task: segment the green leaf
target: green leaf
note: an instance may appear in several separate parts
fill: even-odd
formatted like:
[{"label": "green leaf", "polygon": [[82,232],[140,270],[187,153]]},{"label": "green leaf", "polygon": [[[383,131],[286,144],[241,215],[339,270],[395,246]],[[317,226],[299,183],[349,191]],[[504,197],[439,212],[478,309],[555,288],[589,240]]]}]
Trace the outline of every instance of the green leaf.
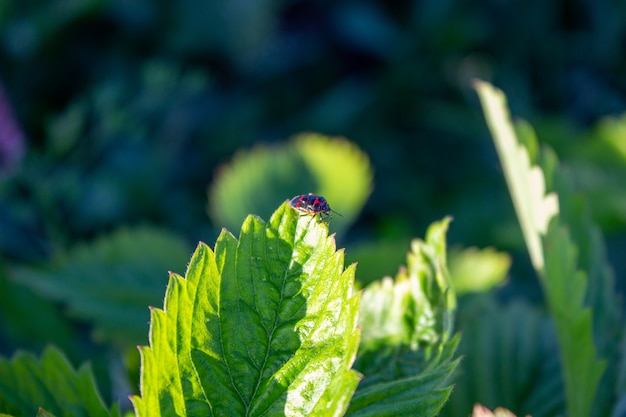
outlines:
[{"label": "green leaf", "polygon": [[325,136],[312,133],[304,133],[293,138],[285,144],[271,146],[260,145],[247,152],[241,152],[236,155],[231,163],[221,169],[217,178],[209,190],[209,211],[216,224],[221,224],[235,231],[249,212],[265,218],[270,215],[276,206],[287,198],[311,192],[326,197],[332,208],[343,216],[334,216],[331,226],[335,231],[343,230],[354,221],[369,195],[372,187],[372,170],[367,157],[356,145],[343,138]]},{"label": "green leaf", "polygon": [[[517,132],[511,123],[504,94],[487,83],[476,81],[476,87],[496,146],[533,265],[540,277],[549,308],[555,324],[561,355],[566,394],[568,416],[589,416],[600,379],[606,368],[606,361],[598,359],[593,339],[592,310],[585,306],[588,279],[585,271],[580,269],[578,258],[578,249],[559,213],[559,201],[556,193],[544,194],[555,187],[555,174],[558,170],[558,162],[555,155],[548,151],[529,156],[528,146],[522,145],[536,142],[534,133],[528,124],[518,125]],[[534,165],[530,162],[540,162],[542,166]]]},{"label": "green leaf", "polygon": [[[543,252],[541,246],[541,235],[547,231],[548,224],[551,218],[558,213],[558,199],[555,193],[545,194],[546,190],[545,178],[540,168],[532,165],[527,147],[536,149],[536,139],[530,134],[524,135],[522,140],[526,147],[519,142],[506,105],[506,99],[503,93],[486,83],[477,81],[475,87],[482,102],[488,126],[492,134],[519,221],[533,265],[536,270],[542,270],[544,266]],[[518,129],[523,129],[527,126],[519,126]]]},{"label": "green leaf", "polygon": [[319,193],[333,203],[333,208],[340,212],[347,219],[354,219],[362,208],[371,192],[372,186],[372,170],[367,155],[354,144],[343,138],[333,138],[313,133],[305,133],[294,138],[294,145],[316,182],[316,186],[319,186]]},{"label": "green leaf", "polygon": [[[575,246],[578,269],[584,271],[587,276],[587,288],[585,292],[585,304],[592,309],[594,340],[599,356],[608,359],[611,364],[617,364],[622,356],[620,340],[623,336],[622,309],[622,298],[615,288],[614,272],[608,262],[604,240],[596,221],[603,225],[603,229],[615,232],[615,223],[608,225],[606,220],[621,218],[625,210],[619,208],[619,203],[607,211],[601,208],[609,200],[616,201],[620,199],[626,201],[621,190],[626,167],[616,148],[619,144],[610,145],[610,141],[617,140],[626,118],[618,119],[606,118],[586,141],[577,141],[580,145],[574,149],[572,160],[571,138],[566,135],[567,146],[563,146],[563,151],[567,150],[567,165],[560,169],[556,155],[548,149],[544,150],[541,162],[547,178],[553,177],[551,181],[553,188],[558,192],[560,209],[559,220],[562,224],[566,224],[570,239]],[[608,365],[598,387],[591,415],[619,415],[619,411],[612,411],[615,406],[615,387],[619,385],[619,367]],[[626,392],[622,388],[618,388],[617,395]]]},{"label": "green leaf", "polygon": [[[577,248],[573,243],[569,232],[555,220],[551,224],[544,241],[544,250],[546,254],[546,264],[544,286],[549,305],[554,318],[561,349],[568,404],[570,415],[589,415],[592,403],[600,380],[606,368],[606,361],[598,359],[593,341],[592,320],[592,309],[583,308],[587,285],[587,276],[585,272],[577,269]],[[572,410],[581,410],[580,414]]]},{"label": "green leaf", "polygon": [[620,158],[623,163],[626,163],[626,143],[623,141],[626,136],[626,113],[618,117],[606,117],[598,124],[596,133],[604,143],[610,147],[616,155]]},{"label": "green leaf", "polygon": [[97,417],[120,416],[117,406],[107,410],[99,395],[89,366],[85,365],[75,371],[61,352],[52,347],[47,347],[39,360],[29,353],[17,353],[11,361],[0,357],[0,412],[18,415],[35,415],[38,411],[44,415],[74,416],[72,417],[90,416]]},{"label": "green leaf", "polygon": [[511,263],[511,258],[507,253],[499,252],[492,248],[479,249],[477,248],[467,248],[463,249],[455,248],[449,254],[449,268],[452,284],[456,294],[461,295],[470,292],[483,292],[503,282],[509,270]]},{"label": "green leaf", "polygon": [[47,344],[52,343],[61,348],[72,357],[77,353],[76,332],[57,307],[51,302],[38,296],[30,289],[10,281],[4,267],[0,263],[0,338],[4,343],[3,349],[10,349],[18,346],[22,349],[37,350],[43,349]]},{"label": "green leaf", "polygon": [[363,292],[360,316],[360,324],[362,328],[362,342],[354,367],[365,375],[350,405],[347,415],[364,416],[392,416],[407,413],[411,415],[430,416],[437,414],[449,396],[451,389],[448,379],[459,361],[452,359],[460,336],[450,337],[452,330],[452,317],[455,301],[451,291],[446,266],[445,233],[449,223],[449,218],[432,225],[427,232],[425,241],[415,240],[408,256],[407,268],[401,271],[395,279],[387,278],[369,285]]},{"label": "green leaf", "polygon": [[122,346],[135,345],[146,341],[145,337],[149,316],[146,306],[160,304],[168,271],[185,265],[189,251],[188,246],[175,235],[150,228],[120,229],[112,235],[98,238],[95,242],[80,245],[53,260],[53,266],[46,269],[24,268],[12,270],[11,277],[14,281],[24,284],[46,298],[64,303],[73,317],[93,322],[97,339],[108,340]]},{"label": "green leaf", "polygon": [[371,417],[397,416],[405,413],[412,416],[433,416],[437,415],[442,406],[448,398],[452,390],[452,386],[446,383],[458,363],[454,362],[443,364],[431,370],[427,370],[415,376],[396,379],[378,383],[358,390],[354,396],[347,414],[348,416]]},{"label": "green leaf", "polygon": [[328,236],[326,225],[311,217],[301,216],[285,202],[266,223],[256,216],[247,216],[238,239],[224,229],[218,238],[214,251],[201,242],[191,260],[185,276],[171,274],[163,310],[153,308],[150,332],[150,346],[142,349],[141,395],[132,399],[138,416],[167,415],[247,416],[268,415],[342,415],[359,380],[359,374],[350,369],[358,348],[359,332],[356,328],[360,294],[352,295],[355,265],[344,270],[343,251],[336,251],[334,238]]},{"label": "green leaf", "polygon": [[467,295],[460,302],[457,326],[464,332],[458,351],[464,357],[454,378],[455,390],[441,413],[442,417],[452,417],[469,415],[476,401],[491,408],[502,406],[512,410],[521,416],[530,414],[534,417],[546,417],[564,414],[565,402],[562,379],[559,369],[558,349],[553,327],[548,318],[540,309],[521,302],[515,302],[504,305],[498,304],[490,294]]}]

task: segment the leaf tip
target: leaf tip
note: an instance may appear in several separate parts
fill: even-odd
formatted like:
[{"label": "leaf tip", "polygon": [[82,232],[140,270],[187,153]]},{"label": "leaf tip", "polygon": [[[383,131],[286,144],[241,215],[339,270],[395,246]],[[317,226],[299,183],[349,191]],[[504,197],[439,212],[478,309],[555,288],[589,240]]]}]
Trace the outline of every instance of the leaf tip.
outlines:
[{"label": "leaf tip", "polygon": [[[196,252],[202,249],[203,250],[210,249],[208,245],[204,242],[202,241],[198,241],[198,243],[196,247]],[[225,229],[224,227],[223,229]]]}]

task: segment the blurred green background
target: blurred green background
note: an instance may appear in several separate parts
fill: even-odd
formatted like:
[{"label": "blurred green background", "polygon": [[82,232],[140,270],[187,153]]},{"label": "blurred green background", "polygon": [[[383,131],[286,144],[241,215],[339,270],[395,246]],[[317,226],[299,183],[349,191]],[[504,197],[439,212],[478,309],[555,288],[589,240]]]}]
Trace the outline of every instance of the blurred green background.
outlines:
[{"label": "blurred green background", "polygon": [[[530,267],[501,171],[470,81],[476,77],[489,80],[507,93],[513,114],[529,119],[542,142],[550,144],[573,174],[578,191],[587,196],[595,220],[603,229],[620,291],[624,289],[626,237],[626,118],[620,115],[626,110],[626,2],[611,0],[545,1],[541,0],[443,1],[255,1],[41,0],[19,1],[0,0],[0,286],[0,354],[9,355],[20,347],[38,351],[47,343],[59,344],[75,362],[101,355],[93,364],[111,374],[111,354],[103,340],[130,351],[129,338],[109,334],[114,325],[93,318],[109,314],[106,306],[85,305],[90,289],[78,286],[74,294],[66,289],[85,279],[84,269],[98,269],[100,283],[120,272],[117,244],[133,266],[147,277],[156,274],[151,297],[141,305],[160,305],[169,269],[181,273],[197,240],[212,243],[230,215],[237,216],[242,189],[248,203],[274,207],[293,195],[317,190],[292,188],[309,182],[307,171],[280,165],[299,181],[267,188],[224,187],[220,180],[251,152],[296,152],[285,144],[300,131],[346,137],[370,159],[373,183],[369,199],[346,206],[349,222],[337,224],[339,245],[348,247],[347,259],[361,263],[356,275],[365,281],[396,273],[413,237],[423,235],[426,225],[449,214],[455,217],[449,232],[450,246],[492,246],[513,256],[508,285],[498,289],[498,298],[540,301],[540,291]],[[125,238],[125,229],[138,227],[142,247]],[[136,366],[137,357],[129,354],[119,369]],[[136,297],[142,286],[135,292],[109,294],[111,298]],[[147,309],[133,313],[141,324],[148,321]],[[367,185],[360,184],[360,197],[367,198]],[[104,384],[105,398],[116,397],[114,393]],[[370,253],[379,253],[379,262],[371,262]],[[335,178],[339,191],[346,178]],[[246,212],[268,215],[255,207]],[[145,343],[143,332],[133,342]],[[166,250],[161,238],[175,246]]]}]

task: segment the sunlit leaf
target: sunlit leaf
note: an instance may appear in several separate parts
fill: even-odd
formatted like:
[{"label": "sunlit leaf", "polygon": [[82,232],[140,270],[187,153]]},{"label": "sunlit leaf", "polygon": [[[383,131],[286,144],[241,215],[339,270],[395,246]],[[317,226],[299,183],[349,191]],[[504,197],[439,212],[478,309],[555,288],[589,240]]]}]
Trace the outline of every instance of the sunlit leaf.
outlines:
[{"label": "sunlit leaf", "polygon": [[[558,197],[553,193],[546,195],[546,187],[544,175],[540,168],[532,165],[532,161],[526,147],[519,142],[507,108],[504,94],[486,83],[476,81],[476,89],[483,104],[487,123],[493,136],[504,173],[533,265],[538,270],[543,269],[544,264],[543,253],[541,246],[541,234],[545,234],[550,219],[558,213]],[[536,141],[531,135],[525,135],[523,142],[532,143]]]},{"label": "sunlit leaf", "polygon": [[362,416],[392,416],[406,413],[410,415],[429,416],[437,414],[449,396],[452,388],[448,379],[458,363],[453,357],[460,336],[452,337],[452,316],[455,303],[450,287],[446,266],[445,234],[450,220],[446,219],[430,226],[425,241],[415,240],[408,257],[407,268],[401,271],[395,279],[387,278],[369,285],[363,292],[360,320],[362,331],[362,342],[354,367],[365,375],[350,405],[347,415]]},{"label": "sunlit leaf", "polygon": [[269,216],[275,207],[287,199],[300,194],[312,193],[324,196],[330,204],[332,209],[339,212],[342,216],[334,216],[331,225],[334,231],[342,230],[350,224],[359,213],[371,191],[372,185],[372,170],[367,157],[356,145],[343,138],[331,137],[310,133],[305,133],[292,138],[289,142],[278,145],[259,145],[249,151],[237,153],[229,164],[221,168],[209,191],[209,205],[210,213],[216,223],[235,231],[250,212],[263,217]]},{"label": "sunlit leaf", "polygon": [[515,130],[511,121],[504,94],[485,82],[477,81],[475,86],[484,108],[485,116],[496,146],[532,262],[541,280],[549,309],[554,320],[559,343],[565,387],[568,414],[574,417],[579,416],[584,417],[590,414],[600,380],[606,368],[606,361],[598,358],[593,338],[593,311],[585,305],[588,281],[587,271],[581,269],[578,258],[579,249],[572,238],[566,220],[559,213],[559,200],[554,190],[557,186],[558,159],[551,151],[537,152],[535,145],[528,146],[536,141],[532,128],[526,123],[518,124]]},{"label": "sunlit leaf", "polygon": [[256,216],[249,216],[244,223],[238,239],[224,229],[213,250],[201,242],[192,258],[185,276],[171,275],[163,310],[153,308],[150,333],[150,346],[142,348],[141,396],[134,397],[133,402],[139,416],[166,415],[258,416],[263,415],[309,415],[332,416],[342,414],[360,378],[357,372],[350,370],[358,346],[359,332],[356,328],[360,294],[353,294],[354,265],[344,270],[343,251],[337,251],[325,225],[312,218],[302,217],[285,202],[266,223]]},{"label": "sunlit leaf", "polygon": [[499,252],[492,248],[479,249],[475,248],[457,249],[453,249],[449,255],[449,260],[448,264],[451,278],[454,290],[459,295],[470,292],[478,292],[485,291],[503,282],[509,270],[511,263],[511,258],[507,253]]}]

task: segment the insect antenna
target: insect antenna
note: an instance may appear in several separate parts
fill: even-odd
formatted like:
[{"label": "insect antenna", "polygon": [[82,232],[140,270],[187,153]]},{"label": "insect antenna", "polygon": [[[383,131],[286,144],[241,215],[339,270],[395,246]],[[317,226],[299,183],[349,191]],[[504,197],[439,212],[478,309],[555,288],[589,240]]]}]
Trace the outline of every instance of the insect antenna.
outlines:
[{"label": "insect antenna", "polygon": [[330,213],[331,212],[340,216],[340,217],[344,217],[342,214],[332,209],[330,209]]}]

